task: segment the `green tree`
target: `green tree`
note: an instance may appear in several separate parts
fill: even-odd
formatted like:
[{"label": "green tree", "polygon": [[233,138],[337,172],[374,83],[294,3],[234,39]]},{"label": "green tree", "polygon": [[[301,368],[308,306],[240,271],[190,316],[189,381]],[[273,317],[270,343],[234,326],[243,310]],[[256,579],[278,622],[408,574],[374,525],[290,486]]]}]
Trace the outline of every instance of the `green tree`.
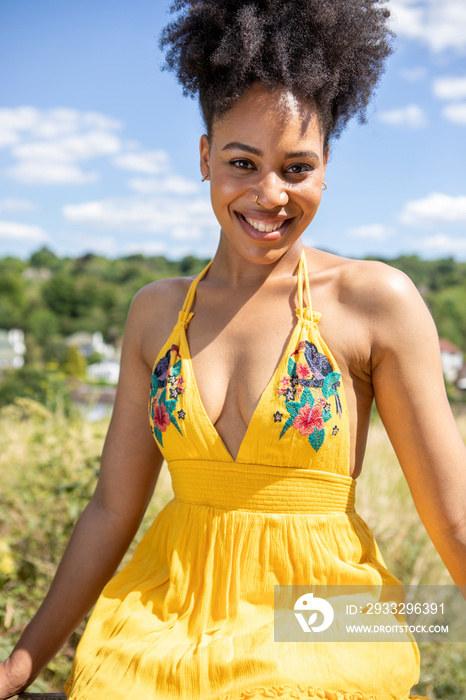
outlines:
[{"label": "green tree", "polygon": [[26,302],[25,285],[21,276],[14,272],[16,271],[3,270],[0,276],[0,298],[2,301],[7,300],[20,309],[24,309]]},{"label": "green tree", "polygon": [[180,262],[180,271],[183,276],[189,276],[201,271],[202,267],[202,262],[197,258],[193,256],[189,255],[183,258]]},{"label": "green tree", "polygon": [[85,378],[87,365],[86,361],[76,346],[70,346],[67,350],[63,370],[66,375],[79,379]]},{"label": "green tree", "polygon": [[427,300],[438,330],[440,336],[446,338],[460,347],[466,349],[466,287],[462,286],[455,286],[451,287],[447,287],[437,292],[428,295]]},{"label": "green tree", "polygon": [[44,246],[30,256],[29,261],[30,266],[36,268],[47,268],[51,270],[55,270],[59,266],[60,260],[51,250]]},{"label": "green tree", "polygon": [[19,397],[25,397],[30,398],[42,404],[52,411],[56,411],[58,407],[63,407],[68,414],[71,409],[71,400],[69,388],[62,376],[55,372],[48,372],[25,365],[22,369],[6,371],[3,380],[0,384],[0,407],[14,403],[15,399]]},{"label": "green tree", "polygon": [[56,315],[51,311],[47,309],[38,309],[33,311],[27,316],[26,323],[26,328],[36,339],[38,341],[43,344],[51,337],[56,335],[59,331],[59,321]]},{"label": "green tree", "polygon": [[57,315],[63,317],[76,317],[77,305],[78,301],[74,282],[71,276],[65,272],[61,272],[54,275],[49,281],[44,284],[42,291],[42,295],[49,309]]}]

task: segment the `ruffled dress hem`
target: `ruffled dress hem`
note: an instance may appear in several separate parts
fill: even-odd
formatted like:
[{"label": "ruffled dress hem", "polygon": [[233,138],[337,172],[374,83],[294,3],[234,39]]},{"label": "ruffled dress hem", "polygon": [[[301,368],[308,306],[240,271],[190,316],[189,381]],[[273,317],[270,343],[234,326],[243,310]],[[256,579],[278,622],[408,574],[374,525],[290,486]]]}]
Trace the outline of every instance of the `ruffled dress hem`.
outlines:
[{"label": "ruffled dress hem", "polygon": [[[272,699],[276,698],[282,700],[378,700],[376,695],[368,695],[359,691],[351,691],[339,690],[335,691],[309,686],[307,688],[301,685],[294,686],[288,685],[274,685],[269,687],[261,686],[233,693],[224,693],[206,698],[206,700],[249,700]],[[415,695],[415,696],[410,695],[405,698],[401,698],[398,700],[431,700],[424,696]],[[90,700],[92,699],[79,696],[70,696],[67,700]]]}]

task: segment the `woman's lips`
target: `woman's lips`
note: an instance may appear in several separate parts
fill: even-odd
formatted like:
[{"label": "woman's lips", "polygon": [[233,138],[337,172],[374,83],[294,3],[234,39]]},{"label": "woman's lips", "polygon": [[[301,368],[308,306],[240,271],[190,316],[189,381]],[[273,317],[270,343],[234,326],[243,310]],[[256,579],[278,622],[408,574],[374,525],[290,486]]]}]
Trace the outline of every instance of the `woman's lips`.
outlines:
[{"label": "woman's lips", "polygon": [[292,218],[271,219],[267,220],[251,217],[247,217],[243,214],[236,212],[238,218],[244,229],[248,235],[256,240],[264,240],[266,241],[278,239],[284,232]]}]

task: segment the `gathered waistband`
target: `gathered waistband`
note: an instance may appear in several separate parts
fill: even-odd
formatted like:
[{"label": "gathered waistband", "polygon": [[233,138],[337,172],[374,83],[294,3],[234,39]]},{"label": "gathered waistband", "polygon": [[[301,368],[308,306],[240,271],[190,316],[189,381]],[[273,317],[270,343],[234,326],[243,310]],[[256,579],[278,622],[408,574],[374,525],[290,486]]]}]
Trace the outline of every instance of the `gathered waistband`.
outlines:
[{"label": "gathered waistband", "polygon": [[354,513],[355,491],[356,481],[352,477],[328,472],[299,468],[199,460],[175,460],[168,463],[175,499],[193,504],[209,506],[222,509],[279,513],[311,514]]}]

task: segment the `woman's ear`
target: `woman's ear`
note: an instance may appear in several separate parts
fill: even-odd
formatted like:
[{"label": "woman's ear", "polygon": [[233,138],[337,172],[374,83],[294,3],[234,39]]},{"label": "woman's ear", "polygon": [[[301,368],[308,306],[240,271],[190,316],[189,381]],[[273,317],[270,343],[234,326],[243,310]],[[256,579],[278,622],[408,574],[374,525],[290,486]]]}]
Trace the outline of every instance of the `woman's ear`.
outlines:
[{"label": "woman's ear", "polygon": [[206,134],[202,134],[200,141],[200,167],[202,179],[208,179],[210,175],[210,146],[208,138]]}]

